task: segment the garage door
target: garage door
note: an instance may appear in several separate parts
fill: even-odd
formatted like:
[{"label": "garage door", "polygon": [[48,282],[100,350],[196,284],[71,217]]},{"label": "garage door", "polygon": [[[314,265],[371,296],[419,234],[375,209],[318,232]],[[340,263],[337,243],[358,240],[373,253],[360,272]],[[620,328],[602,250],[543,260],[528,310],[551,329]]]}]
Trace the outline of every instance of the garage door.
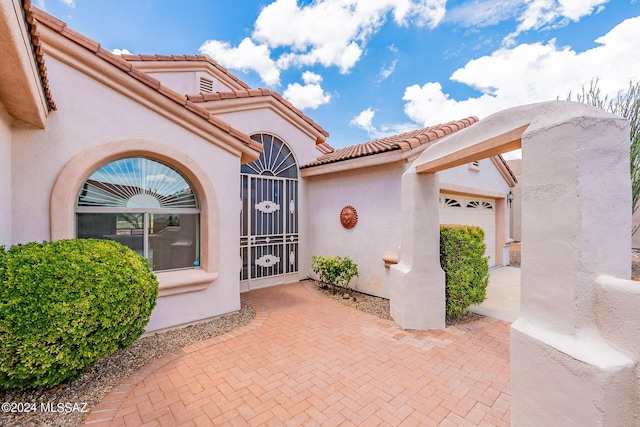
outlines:
[{"label": "garage door", "polygon": [[495,200],[468,196],[461,196],[445,194],[440,194],[440,224],[453,224],[472,225],[482,227],[485,233],[486,256],[489,256],[489,266],[495,265]]}]

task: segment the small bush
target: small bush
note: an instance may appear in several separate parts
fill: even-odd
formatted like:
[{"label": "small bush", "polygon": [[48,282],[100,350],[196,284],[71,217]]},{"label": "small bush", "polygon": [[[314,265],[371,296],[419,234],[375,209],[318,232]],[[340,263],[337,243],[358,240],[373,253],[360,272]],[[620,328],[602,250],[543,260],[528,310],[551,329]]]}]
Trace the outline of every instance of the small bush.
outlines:
[{"label": "small bush", "polygon": [[335,291],[335,286],[347,289],[350,281],[353,277],[358,276],[358,269],[356,264],[348,257],[332,257],[314,256],[312,259],[312,269],[319,277],[319,281],[326,286],[331,286],[333,294]]},{"label": "small bush", "polygon": [[446,315],[452,317],[459,317],[466,312],[469,306],[483,302],[486,297],[486,289],[489,277],[488,257],[484,256],[486,248],[484,241],[484,232],[481,227],[458,225],[440,225],[440,256],[441,264],[446,276]]},{"label": "small bush", "polygon": [[96,363],[98,359],[130,345],[143,333],[157,299],[158,283],[146,260],[131,250],[113,241],[84,239],[15,245],[6,252],[0,250],[0,333],[0,388],[19,387],[50,386],[76,379]]}]

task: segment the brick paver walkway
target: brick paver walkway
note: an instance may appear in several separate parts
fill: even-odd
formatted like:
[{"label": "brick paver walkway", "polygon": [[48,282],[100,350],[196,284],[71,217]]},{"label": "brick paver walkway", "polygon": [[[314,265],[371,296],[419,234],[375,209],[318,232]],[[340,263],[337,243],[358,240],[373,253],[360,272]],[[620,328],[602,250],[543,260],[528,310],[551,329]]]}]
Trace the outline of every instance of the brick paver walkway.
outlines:
[{"label": "brick paver walkway", "polygon": [[300,426],[507,426],[510,418],[509,350],[509,323],[488,318],[440,331],[422,332],[404,331],[393,322],[376,318],[340,304],[322,295],[305,282],[252,291],[241,297],[256,310],[256,319],[249,325],[232,332],[185,348],[153,363],[130,377],[103,399],[85,420],[91,426],[113,425],[118,426]]}]

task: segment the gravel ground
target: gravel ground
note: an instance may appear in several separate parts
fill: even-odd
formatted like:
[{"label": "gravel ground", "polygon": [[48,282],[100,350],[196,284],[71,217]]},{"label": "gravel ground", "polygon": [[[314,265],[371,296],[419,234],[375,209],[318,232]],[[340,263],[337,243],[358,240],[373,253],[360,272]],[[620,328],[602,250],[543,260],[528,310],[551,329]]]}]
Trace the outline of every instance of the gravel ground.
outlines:
[{"label": "gravel ground", "polygon": [[520,267],[521,265],[521,243],[519,242],[514,242],[509,245],[510,254],[510,258],[509,263],[510,261],[510,266],[515,267]]},{"label": "gravel ground", "polygon": [[[334,295],[330,288],[323,288],[316,281],[316,286],[319,292],[345,305],[350,306],[369,314],[385,319],[393,320],[390,314],[390,300],[362,293],[351,290],[347,292],[341,288]],[[459,318],[447,318],[446,321],[447,326],[468,323],[485,317],[477,313],[467,312]]]},{"label": "gravel ground", "polygon": [[[18,404],[13,409],[23,409],[32,410],[35,404],[35,412],[12,413],[4,411],[0,412],[0,426],[6,427],[13,426],[25,427],[36,426],[79,426],[87,415],[78,411],[83,409],[88,412],[92,406],[96,404],[117,384],[152,360],[169,352],[206,339],[223,334],[250,323],[256,314],[251,307],[243,304],[239,312],[196,325],[142,338],[135,342],[132,346],[100,359],[96,365],[76,381],[70,384],[63,384],[53,388],[17,389],[0,390],[1,401]],[[71,411],[64,413],[67,407],[62,406],[62,413],[41,410],[41,404],[47,405],[52,404],[55,410],[59,404],[79,404],[75,407],[70,406]]]}]

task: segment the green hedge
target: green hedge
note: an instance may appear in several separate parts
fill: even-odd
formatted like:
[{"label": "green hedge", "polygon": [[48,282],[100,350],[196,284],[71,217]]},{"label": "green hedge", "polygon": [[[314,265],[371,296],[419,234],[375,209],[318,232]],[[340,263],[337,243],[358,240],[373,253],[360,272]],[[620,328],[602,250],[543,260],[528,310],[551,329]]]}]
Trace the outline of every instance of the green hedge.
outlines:
[{"label": "green hedge", "polygon": [[131,250],[113,241],[84,239],[16,245],[6,251],[0,247],[0,388],[18,387],[51,386],[77,379],[102,357],[129,346],[142,334],[156,303],[158,283],[146,260]]},{"label": "green hedge", "polygon": [[460,225],[440,225],[440,261],[446,276],[446,314],[450,317],[458,317],[465,313],[471,305],[483,302],[486,297],[486,289],[489,277],[488,257],[484,256],[486,248],[484,241],[484,232],[481,227]]}]

